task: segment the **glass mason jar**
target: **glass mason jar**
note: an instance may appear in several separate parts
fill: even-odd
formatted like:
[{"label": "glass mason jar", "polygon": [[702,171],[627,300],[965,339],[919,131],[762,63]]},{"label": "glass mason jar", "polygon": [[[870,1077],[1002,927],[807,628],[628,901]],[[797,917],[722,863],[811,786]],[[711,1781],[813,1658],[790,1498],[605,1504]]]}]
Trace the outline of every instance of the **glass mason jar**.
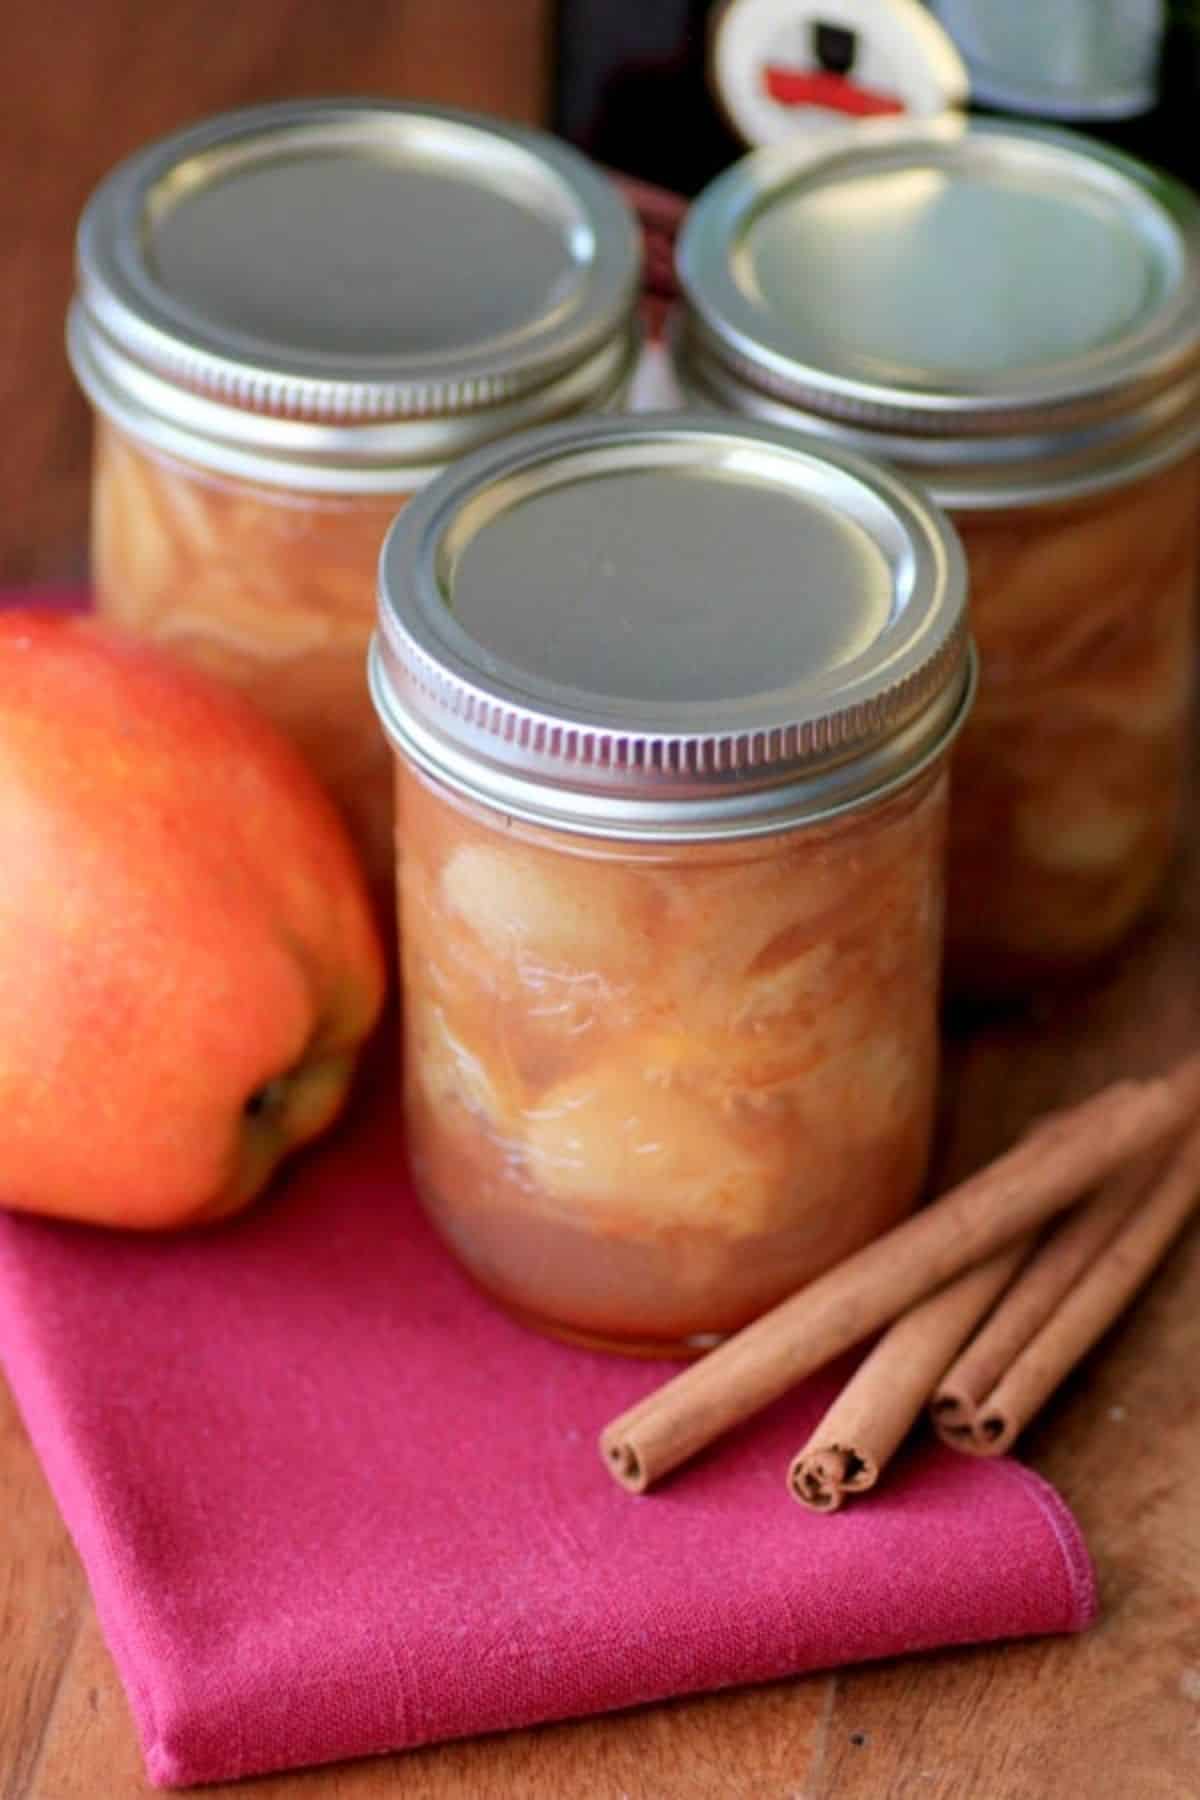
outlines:
[{"label": "glass mason jar", "polygon": [[375,878],[391,887],[391,770],[362,673],[374,616],[375,565],[387,525],[402,503],[451,458],[526,424],[616,404],[625,390],[635,355],[639,246],[632,214],[613,186],[577,153],[542,134],[447,109],[366,101],[305,101],[230,113],[170,135],[118,166],[89,201],[78,232],[79,285],[67,331],[74,370],[97,411],[92,566],[97,609],[240,685],[295,738],[348,814]]},{"label": "glass mason jar", "polygon": [[970,703],[962,554],[946,521],[900,479],[772,429],[661,414],[543,429],[471,456],[418,497],[391,529],[381,560],[379,629],[371,660],[374,699],[396,754],[408,1148],[425,1207],[468,1269],[513,1312],[545,1328],[617,1348],[671,1352],[730,1331],[894,1223],[914,1205],[925,1171],[935,1096],[947,749]]},{"label": "glass mason jar", "polygon": [[1200,497],[1200,207],[1189,191],[1118,153],[1065,132],[995,121],[876,126],[838,149],[781,147],[751,155],[706,189],[686,222],[677,253],[685,302],[674,328],[675,365],[686,392],[706,406],[774,421],[889,460],[922,481],[959,526],[968,559],[972,628],[982,661],[979,701],[955,754],[947,931],[951,981],[959,991],[1005,991],[1086,964],[1121,941],[1155,895],[1174,850],[1188,759]]}]

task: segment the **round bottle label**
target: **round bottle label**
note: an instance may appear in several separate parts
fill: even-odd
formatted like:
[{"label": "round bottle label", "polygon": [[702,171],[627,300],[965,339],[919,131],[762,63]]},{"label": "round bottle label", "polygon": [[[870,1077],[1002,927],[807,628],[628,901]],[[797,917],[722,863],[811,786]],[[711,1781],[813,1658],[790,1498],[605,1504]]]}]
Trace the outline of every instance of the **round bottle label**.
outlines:
[{"label": "round bottle label", "polygon": [[967,103],[968,81],[965,66],[949,36],[918,0],[728,0],[717,17],[713,35],[711,76],[716,98],[736,131],[752,146],[792,140],[806,132],[820,138],[874,119],[932,116]]}]

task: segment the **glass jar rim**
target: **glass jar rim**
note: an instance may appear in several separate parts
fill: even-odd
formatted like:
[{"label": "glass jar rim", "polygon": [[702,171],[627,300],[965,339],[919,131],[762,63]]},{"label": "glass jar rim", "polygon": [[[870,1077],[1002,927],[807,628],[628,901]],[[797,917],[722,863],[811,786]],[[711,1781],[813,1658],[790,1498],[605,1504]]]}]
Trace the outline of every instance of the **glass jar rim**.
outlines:
[{"label": "glass jar rim", "polygon": [[905,481],[873,465],[767,426],[731,424],[694,415],[653,414],[540,429],[467,458],[415,499],[395,521],[380,556],[379,619],[369,665],[373,698],[386,734],[398,750],[443,783],[516,817],[594,836],[687,840],[765,834],[860,806],[905,783],[944,751],[968,712],[976,678],[965,618],[965,560],[950,523]]}]

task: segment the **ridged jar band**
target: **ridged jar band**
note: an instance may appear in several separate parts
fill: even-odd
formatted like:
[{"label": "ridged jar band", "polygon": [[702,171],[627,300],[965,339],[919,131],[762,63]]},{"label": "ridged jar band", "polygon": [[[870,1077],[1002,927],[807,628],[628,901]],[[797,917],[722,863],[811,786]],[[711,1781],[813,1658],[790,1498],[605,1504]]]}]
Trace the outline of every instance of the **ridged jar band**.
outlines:
[{"label": "ridged jar band", "polygon": [[[531,778],[501,764],[489,763],[434,730],[397,700],[378,632],[373,638],[367,666],[370,689],[380,722],[394,750],[435,780],[461,796],[523,822],[592,838],[673,843],[706,842],[756,838],[828,821],[879,802],[918,779],[949,751],[971,712],[978,686],[978,659],[969,641],[964,644],[959,674],[928,712],[878,749],[808,778],[691,797],[675,793],[657,800],[589,789],[583,773],[569,785]],[[623,764],[634,772],[672,773],[685,758],[676,740],[643,746],[636,764],[627,748]]]},{"label": "ridged jar band", "polygon": [[485,443],[546,421],[588,410],[604,411],[622,404],[636,367],[642,337],[635,323],[585,361],[542,387],[486,410],[447,417],[326,426],[272,414],[233,414],[222,402],[183,390],[129,358],[97,331],[76,300],[68,313],[67,346],[74,373],[89,400],[104,416],[151,449],[220,474],[298,491],[348,494],[407,493],[424,486],[449,461]]},{"label": "ridged jar band", "polygon": [[417,497],[395,521],[381,553],[379,625],[369,664],[374,703],[392,744],[430,774],[508,814],[588,834],[685,840],[761,834],[854,808],[910,779],[943,751],[965,716],[974,687],[961,548],[947,520],[900,477],[782,430],[682,415],[654,414],[543,429],[474,454]]}]

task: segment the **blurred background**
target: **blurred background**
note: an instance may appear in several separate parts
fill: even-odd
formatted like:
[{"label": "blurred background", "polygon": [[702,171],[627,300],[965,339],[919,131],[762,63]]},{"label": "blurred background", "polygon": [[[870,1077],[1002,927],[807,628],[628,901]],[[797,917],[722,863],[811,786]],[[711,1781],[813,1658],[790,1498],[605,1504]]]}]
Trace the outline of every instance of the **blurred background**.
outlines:
[{"label": "blurred background", "polygon": [[[0,395],[8,426],[0,441],[0,583],[77,581],[85,574],[88,441],[87,413],[61,347],[77,217],[94,184],[120,158],[156,135],[205,114],[266,100],[316,94],[382,94],[450,103],[551,126],[611,167],[690,195],[745,148],[713,94],[713,27],[737,10],[763,14],[744,0],[272,0],[244,0],[227,9],[206,0],[3,0],[5,88],[0,118],[0,239],[8,322]],[[924,0],[966,58],[974,104],[993,104],[1078,125],[1200,184],[1200,0]],[[913,6],[904,0],[771,0],[768,36],[784,58],[853,78],[855,57],[891,10]],[[669,236],[650,213],[650,285],[669,274]],[[1052,88],[1055,75],[1074,85],[1067,101]],[[829,26],[832,19],[857,21],[858,31]]]}]

